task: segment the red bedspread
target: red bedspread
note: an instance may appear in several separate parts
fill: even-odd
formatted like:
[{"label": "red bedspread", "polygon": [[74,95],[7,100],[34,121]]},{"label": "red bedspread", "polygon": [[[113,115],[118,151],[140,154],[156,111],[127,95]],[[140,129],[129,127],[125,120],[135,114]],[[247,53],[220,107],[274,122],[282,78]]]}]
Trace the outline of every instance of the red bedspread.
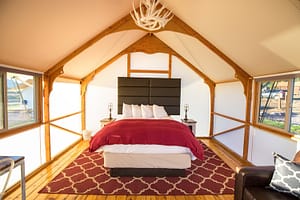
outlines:
[{"label": "red bedspread", "polygon": [[148,144],[171,145],[189,147],[193,154],[199,159],[203,160],[203,150],[201,145],[193,135],[190,129],[185,125],[179,122],[174,120],[140,119],[123,119],[111,123],[105,126],[93,136],[90,142],[89,151],[95,151],[100,147],[104,145],[119,144]]}]

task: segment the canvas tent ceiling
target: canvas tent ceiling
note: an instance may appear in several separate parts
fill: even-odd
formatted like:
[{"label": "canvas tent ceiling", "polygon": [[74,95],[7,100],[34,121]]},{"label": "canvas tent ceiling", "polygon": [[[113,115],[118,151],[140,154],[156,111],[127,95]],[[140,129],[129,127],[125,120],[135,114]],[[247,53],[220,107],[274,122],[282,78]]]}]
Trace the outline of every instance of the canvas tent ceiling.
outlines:
[{"label": "canvas tent ceiling", "polygon": [[[299,0],[254,0],[250,1],[230,0],[226,1],[208,0],[161,0],[174,14],[213,44],[252,76],[259,76],[269,74],[300,70],[300,13]],[[130,0],[90,0],[86,1],[76,0],[30,0],[22,1],[0,0],[0,7],[0,64],[24,68],[41,72],[45,72],[84,43],[128,14],[132,8]],[[159,39],[177,52],[214,81],[218,82],[234,79],[234,70],[218,56],[194,38],[190,36],[170,31],[162,31],[154,34]],[[114,56],[119,52],[144,36],[146,32],[137,29],[119,32],[108,35],[84,51],[66,64],[63,71],[65,76],[80,79]]]}]

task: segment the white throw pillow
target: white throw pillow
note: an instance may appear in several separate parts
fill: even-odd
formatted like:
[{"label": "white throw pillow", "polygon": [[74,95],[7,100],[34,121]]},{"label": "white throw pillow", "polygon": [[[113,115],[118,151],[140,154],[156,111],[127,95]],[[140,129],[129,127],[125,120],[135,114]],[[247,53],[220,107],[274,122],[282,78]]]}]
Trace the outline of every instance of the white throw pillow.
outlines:
[{"label": "white throw pillow", "polygon": [[132,111],[132,105],[127,104],[123,103],[122,112],[122,118],[129,118],[133,116]]},{"label": "white throw pillow", "polygon": [[168,114],[165,110],[163,106],[153,105],[153,113],[155,118],[159,119],[163,118],[167,118],[168,116]]},{"label": "white throw pillow", "polygon": [[153,109],[151,105],[141,105],[142,117],[145,118],[151,118],[155,117],[153,115]]},{"label": "white throw pillow", "polygon": [[132,105],[132,116],[135,118],[141,118],[142,117],[141,106],[137,105]]}]

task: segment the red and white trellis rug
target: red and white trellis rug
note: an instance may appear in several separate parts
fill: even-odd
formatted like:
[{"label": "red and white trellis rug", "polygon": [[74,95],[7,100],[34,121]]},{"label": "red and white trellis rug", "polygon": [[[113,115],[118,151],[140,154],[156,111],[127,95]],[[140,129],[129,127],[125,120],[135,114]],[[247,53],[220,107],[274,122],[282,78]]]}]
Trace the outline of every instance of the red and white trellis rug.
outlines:
[{"label": "red and white trellis rug", "polygon": [[204,161],[196,160],[192,162],[192,167],[186,171],[186,177],[110,177],[108,170],[103,167],[103,158],[101,153],[85,151],[57,176],[40,191],[40,193],[68,194],[101,195],[194,195],[217,194],[233,194],[234,190],[234,180],[235,172],[228,167],[219,157],[203,144],[204,154]]}]

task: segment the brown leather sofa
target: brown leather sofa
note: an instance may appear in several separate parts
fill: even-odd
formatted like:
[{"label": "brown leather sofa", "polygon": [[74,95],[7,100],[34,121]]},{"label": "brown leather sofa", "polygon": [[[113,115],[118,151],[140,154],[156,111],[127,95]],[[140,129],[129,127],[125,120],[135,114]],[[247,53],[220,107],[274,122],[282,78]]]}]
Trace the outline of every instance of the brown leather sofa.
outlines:
[{"label": "brown leather sofa", "polygon": [[235,184],[234,200],[300,200],[296,197],[285,193],[278,192],[274,190],[267,188],[272,178],[274,170],[274,166],[251,166],[247,167],[242,167],[236,175]]}]

